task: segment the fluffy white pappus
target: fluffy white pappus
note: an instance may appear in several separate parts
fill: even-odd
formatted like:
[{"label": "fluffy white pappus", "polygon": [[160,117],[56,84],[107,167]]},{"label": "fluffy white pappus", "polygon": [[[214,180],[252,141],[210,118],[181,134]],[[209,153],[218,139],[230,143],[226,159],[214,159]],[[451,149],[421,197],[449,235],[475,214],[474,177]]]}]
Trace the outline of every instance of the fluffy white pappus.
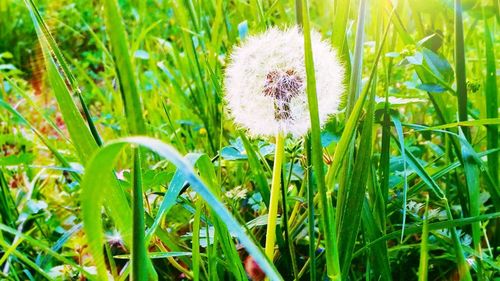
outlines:
[{"label": "fluffy white pappus", "polygon": [[[253,136],[274,136],[280,131],[286,134],[291,134],[295,137],[300,137],[307,133],[310,128],[310,118],[307,99],[306,86],[306,72],[304,54],[304,41],[302,33],[297,26],[283,30],[272,28],[261,34],[249,37],[238,47],[233,50],[230,62],[226,69],[225,76],[225,97],[228,108],[236,124],[247,129],[249,134]],[[335,52],[328,42],[322,40],[320,34],[313,31],[311,35],[312,49],[313,53],[320,124],[323,126],[330,116],[338,112],[344,90],[343,80],[344,70]]]}]

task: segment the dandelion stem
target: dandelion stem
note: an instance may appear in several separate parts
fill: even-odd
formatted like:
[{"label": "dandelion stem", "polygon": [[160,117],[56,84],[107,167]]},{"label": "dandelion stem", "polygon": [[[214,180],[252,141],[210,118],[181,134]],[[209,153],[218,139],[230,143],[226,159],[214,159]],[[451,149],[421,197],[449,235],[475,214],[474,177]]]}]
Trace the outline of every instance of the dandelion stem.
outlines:
[{"label": "dandelion stem", "polygon": [[266,235],[265,253],[272,262],[274,254],[274,246],[276,238],[276,223],[277,219],[278,203],[280,195],[281,179],[281,171],[284,154],[284,142],[285,140],[283,132],[279,132],[276,136],[276,146],[273,170],[270,201],[268,215],[268,219]]}]

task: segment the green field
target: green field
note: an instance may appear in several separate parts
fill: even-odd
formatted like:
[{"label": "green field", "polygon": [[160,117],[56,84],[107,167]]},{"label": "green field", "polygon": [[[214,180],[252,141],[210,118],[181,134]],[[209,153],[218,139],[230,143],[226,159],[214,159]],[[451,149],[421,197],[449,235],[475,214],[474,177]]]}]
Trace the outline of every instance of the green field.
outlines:
[{"label": "green field", "polygon": [[103,0],[97,1],[0,0],[0,280],[457,280],[500,280],[499,90],[500,4],[499,0]]}]

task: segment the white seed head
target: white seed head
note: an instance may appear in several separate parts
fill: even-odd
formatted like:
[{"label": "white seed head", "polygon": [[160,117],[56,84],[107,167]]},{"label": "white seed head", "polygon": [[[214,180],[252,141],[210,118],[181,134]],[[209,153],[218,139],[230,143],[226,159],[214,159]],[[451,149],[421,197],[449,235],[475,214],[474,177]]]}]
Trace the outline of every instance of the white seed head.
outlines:
[{"label": "white seed head", "polygon": [[[241,46],[235,48],[231,56],[231,61],[226,69],[225,84],[227,106],[236,124],[248,129],[249,134],[255,136],[275,136],[279,131],[299,137],[307,133],[310,127],[310,117],[308,107],[306,89],[306,73],[304,57],[304,41],[302,32],[296,26],[284,30],[272,28],[261,34],[247,38]],[[315,72],[319,114],[321,126],[326,122],[329,116],[338,112],[344,87],[343,82],[344,70],[330,44],[322,40],[320,34],[313,31],[311,37]]]}]

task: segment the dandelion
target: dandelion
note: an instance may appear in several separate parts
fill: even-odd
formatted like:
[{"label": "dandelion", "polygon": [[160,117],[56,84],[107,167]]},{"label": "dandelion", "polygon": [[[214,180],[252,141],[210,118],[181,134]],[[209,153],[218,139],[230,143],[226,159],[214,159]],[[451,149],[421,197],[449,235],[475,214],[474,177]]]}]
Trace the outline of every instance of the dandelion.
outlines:
[{"label": "dandelion", "polygon": [[[285,136],[290,135],[300,137],[307,133],[311,125],[306,88],[306,69],[304,55],[304,37],[298,26],[283,30],[272,28],[262,34],[251,37],[233,51],[231,61],[226,70],[225,85],[227,106],[236,124],[246,129],[251,136],[276,136],[276,146],[267,225],[265,254],[272,260],[274,255],[274,246],[276,235],[276,228],[282,160],[283,162]],[[318,32],[313,32],[311,37],[316,81],[316,88],[320,126],[324,124],[331,115],[338,112],[344,87],[342,83],[344,71],[338,60],[335,52],[327,42],[322,40]]]},{"label": "dandelion", "polygon": [[[306,72],[304,58],[304,46],[302,33],[296,26],[285,30],[272,28],[262,34],[250,37],[239,47],[234,50],[231,57],[231,63],[227,66],[225,83],[227,106],[236,124],[247,129],[249,134],[253,136],[276,136],[278,132],[299,137],[307,133],[310,127],[310,120],[307,101],[306,86]],[[343,82],[344,70],[338,60],[335,52],[326,41],[321,40],[321,34],[312,31],[312,47],[314,58],[320,121],[322,126],[330,116],[338,112],[342,94],[344,90]]]}]

